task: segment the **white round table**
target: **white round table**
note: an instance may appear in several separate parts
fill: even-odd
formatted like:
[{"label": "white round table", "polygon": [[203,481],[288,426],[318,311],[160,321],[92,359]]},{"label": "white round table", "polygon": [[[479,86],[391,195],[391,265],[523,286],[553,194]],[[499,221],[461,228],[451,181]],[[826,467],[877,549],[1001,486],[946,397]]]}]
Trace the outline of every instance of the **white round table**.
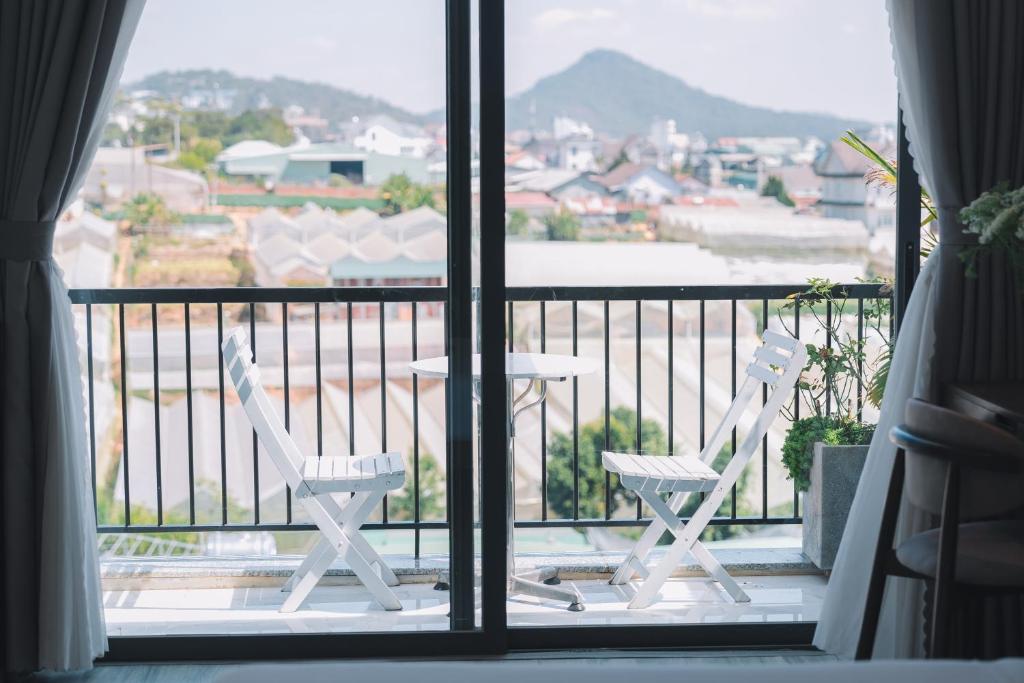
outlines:
[{"label": "white round table", "polygon": [[[509,594],[525,594],[547,599],[569,602],[570,611],[583,611],[582,597],[575,588],[560,586],[556,568],[544,567],[516,574],[514,560],[514,448],[517,417],[524,411],[539,405],[546,399],[548,381],[564,381],[570,378],[595,372],[597,366],[593,361],[569,355],[509,352],[506,356],[506,369],[508,432],[506,459],[509,480],[507,565]],[[420,360],[410,363],[411,370],[422,377],[443,378],[448,377],[449,363],[447,356]],[[481,374],[480,354],[472,354],[472,373],[474,381],[474,400],[479,401],[479,382]],[[526,381],[526,386],[517,395],[515,385],[516,381]],[[536,397],[530,396],[536,386]]]}]

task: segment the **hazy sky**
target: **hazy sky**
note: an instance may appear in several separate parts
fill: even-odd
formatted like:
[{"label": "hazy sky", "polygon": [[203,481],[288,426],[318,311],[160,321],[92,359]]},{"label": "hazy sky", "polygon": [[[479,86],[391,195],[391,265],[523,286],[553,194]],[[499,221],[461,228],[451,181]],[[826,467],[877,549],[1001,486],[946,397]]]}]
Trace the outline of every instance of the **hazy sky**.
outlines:
[{"label": "hazy sky", "polygon": [[[601,47],[617,49],[709,91],[746,103],[777,108],[820,111],[879,121],[895,118],[895,87],[884,0],[507,0],[507,81],[509,93],[521,92],[541,77],[563,69],[589,50]],[[162,69],[224,68],[243,75],[262,77],[277,75],[325,82],[379,97],[419,113],[444,104],[444,0],[201,0],[149,0],[124,72],[126,82]]]}]

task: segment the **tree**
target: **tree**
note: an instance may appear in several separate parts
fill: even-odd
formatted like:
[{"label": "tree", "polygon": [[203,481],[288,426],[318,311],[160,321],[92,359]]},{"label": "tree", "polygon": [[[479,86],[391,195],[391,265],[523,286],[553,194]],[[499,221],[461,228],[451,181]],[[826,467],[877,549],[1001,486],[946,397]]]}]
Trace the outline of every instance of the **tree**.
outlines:
[{"label": "tree", "polygon": [[789,207],[795,206],[795,204],[788,194],[781,178],[772,174],[768,178],[762,190],[761,195],[767,197],[774,197],[782,204]]},{"label": "tree", "polygon": [[[601,454],[606,448],[604,417],[581,425],[579,435],[579,513],[581,518],[602,518],[605,513],[605,475]],[[571,434],[559,432],[553,435],[548,450],[548,503],[554,515],[570,520],[573,516],[573,444]],[[635,410],[621,406],[610,411],[608,449],[616,451],[631,451],[635,449],[637,416]],[[653,453],[663,453],[667,451],[665,435],[661,426],[654,420],[647,419],[642,422],[642,451]],[[636,502],[635,494],[618,485],[617,476],[610,477],[612,510],[622,505]]]},{"label": "tree", "polygon": [[162,196],[152,193],[139,193],[125,205],[124,214],[133,227],[165,226],[176,222],[179,218],[177,214],[168,208]]},{"label": "tree", "polygon": [[550,241],[574,241],[578,239],[581,225],[577,216],[564,208],[556,212],[548,215],[544,219],[544,224],[547,230],[547,236]]},{"label": "tree", "polygon": [[[419,460],[419,504],[421,520],[432,520],[443,519],[446,515],[445,482],[434,457],[428,452],[421,452]],[[403,488],[388,495],[388,508],[389,518],[396,521],[410,521],[415,519],[415,501],[413,489],[413,479],[410,471]],[[412,463],[413,459],[411,453],[406,462]]]},{"label": "tree", "polygon": [[[604,450],[630,452],[636,450],[636,411],[620,405],[609,412],[608,442],[606,447],[604,418],[599,418],[580,426],[578,447],[579,459],[579,518],[603,518],[605,514],[605,474],[601,454]],[[548,448],[548,482],[547,499],[551,512],[559,518],[568,519],[573,518],[573,444],[571,434],[558,432],[553,435]],[[666,436],[660,424],[649,418],[642,421],[642,452],[650,454],[667,454]],[[619,485],[617,475],[611,474],[609,480],[612,512],[624,506],[636,505],[636,494]],[[736,483],[737,517],[749,516],[755,512],[745,500],[744,494],[748,481],[749,472],[745,469]],[[719,540],[731,537],[741,532],[744,527],[727,525],[709,525],[702,535],[703,540]],[[726,444],[712,463],[712,467],[721,473],[732,455],[730,446]],[[690,516],[702,500],[695,495],[689,498],[680,512],[681,516]],[[728,497],[723,505],[726,515],[732,504]]]},{"label": "tree", "polygon": [[247,139],[265,140],[278,145],[290,145],[294,139],[293,131],[285,122],[280,110],[274,109],[249,110],[242,113],[230,121],[221,143],[226,147]]},{"label": "tree", "polygon": [[527,234],[529,220],[529,216],[521,209],[515,209],[510,212],[507,220],[506,231],[507,235],[523,236]]},{"label": "tree", "polygon": [[435,202],[433,190],[428,186],[414,183],[405,173],[389,176],[380,189],[380,198],[386,203],[382,213],[386,215],[392,215],[424,206],[435,208]]},{"label": "tree", "polygon": [[201,172],[207,169],[213,162],[223,147],[220,141],[214,138],[197,138],[186,143],[186,149],[182,151],[178,158],[178,164],[182,167],[192,171]]},{"label": "tree", "polygon": [[150,116],[148,117],[140,117],[136,125],[138,132],[134,137],[134,143],[140,145],[150,145],[164,143],[170,145],[173,141],[174,123],[168,116]]}]

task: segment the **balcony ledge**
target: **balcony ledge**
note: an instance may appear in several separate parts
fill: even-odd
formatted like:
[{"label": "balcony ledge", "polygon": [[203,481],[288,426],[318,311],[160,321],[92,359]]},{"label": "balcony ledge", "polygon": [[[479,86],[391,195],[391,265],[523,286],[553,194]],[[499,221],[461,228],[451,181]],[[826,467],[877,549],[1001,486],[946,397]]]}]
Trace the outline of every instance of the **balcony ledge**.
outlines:
[{"label": "balcony ledge", "polygon": [[[301,556],[251,557],[178,556],[168,557],[107,558],[101,561],[101,577],[104,590],[145,590],[189,588],[231,588],[280,586],[300,564]],[[819,575],[820,571],[797,548],[767,548],[746,547],[712,549],[715,555],[730,574],[740,576]],[[533,553],[518,554],[516,563],[519,570],[542,566],[558,568],[560,577],[569,580],[608,580],[624,557],[624,552],[587,551],[583,552],[561,552],[556,555]],[[438,572],[448,568],[448,555],[428,555],[417,559],[410,555],[389,555],[384,557],[403,584],[435,582]],[[337,561],[321,581],[321,585],[349,585],[357,582],[352,571]],[[679,577],[706,576],[697,563],[685,563],[672,575]],[[654,551],[652,559],[659,557],[664,550]]]}]

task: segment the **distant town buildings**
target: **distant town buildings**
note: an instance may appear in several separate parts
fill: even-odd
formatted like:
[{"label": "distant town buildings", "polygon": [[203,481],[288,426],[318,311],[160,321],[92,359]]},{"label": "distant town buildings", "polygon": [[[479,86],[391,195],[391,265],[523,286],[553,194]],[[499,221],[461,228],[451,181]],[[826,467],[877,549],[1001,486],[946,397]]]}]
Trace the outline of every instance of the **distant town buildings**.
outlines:
[{"label": "distant town buildings", "polygon": [[[889,189],[865,182],[865,174],[872,169],[872,163],[856,151],[841,141],[833,141],[814,163],[814,170],[823,180],[821,195],[818,205],[824,216],[861,221],[872,235],[881,230],[892,230],[895,225],[895,196]],[[892,158],[896,155],[892,139],[875,140],[875,147],[884,158]]]},{"label": "distant town buildings", "polygon": [[129,148],[109,147],[100,147],[87,173],[83,188],[83,197],[88,203],[100,206],[119,205],[140,193],[158,194],[171,210],[183,213],[197,213],[205,209],[209,202],[209,184],[202,175],[182,169],[169,167],[153,160],[142,147]]},{"label": "distant town buildings", "polygon": [[350,132],[358,131],[353,137],[353,144],[358,149],[379,154],[393,156],[405,156],[424,159],[435,145],[434,139],[428,136],[422,128],[411,124],[401,123],[387,116],[376,116],[363,124],[357,121],[350,126]]},{"label": "distant town buildings", "polygon": [[216,160],[219,171],[228,176],[259,179],[271,185],[284,183],[297,184],[329,184],[333,176],[353,185],[379,185],[392,175],[405,174],[415,182],[424,183],[429,181],[428,162],[423,156],[386,154],[358,148],[348,143],[313,143],[305,139],[287,147],[280,147],[264,141],[246,140],[229,147],[219,154]]},{"label": "distant town buildings", "polygon": [[446,274],[447,252],[447,220],[432,208],[422,207],[386,218],[364,208],[341,214],[309,203],[294,217],[270,207],[248,221],[249,240],[253,253],[257,285],[269,287],[294,286],[371,286],[442,285]]}]

